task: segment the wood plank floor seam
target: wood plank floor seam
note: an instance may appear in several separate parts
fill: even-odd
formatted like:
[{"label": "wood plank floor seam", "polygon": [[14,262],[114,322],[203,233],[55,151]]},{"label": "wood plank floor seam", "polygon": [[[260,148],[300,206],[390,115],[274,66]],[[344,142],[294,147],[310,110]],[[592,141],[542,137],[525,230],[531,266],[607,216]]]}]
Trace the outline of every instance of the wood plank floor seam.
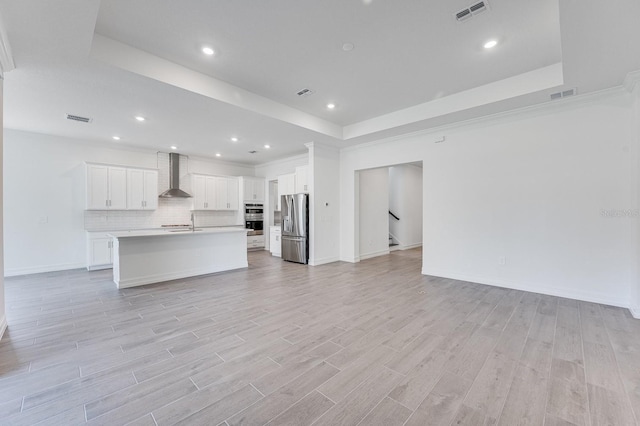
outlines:
[{"label": "wood plank floor seam", "polygon": [[250,268],[120,290],[111,282],[111,271],[74,270],[7,278],[5,282],[8,328],[0,346],[0,424],[109,424],[156,425],[184,423],[220,426],[259,425],[359,425],[412,426],[434,424],[515,424],[521,419],[541,424],[637,424],[640,402],[640,323],[620,308],[456,280],[421,275],[422,249],[411,249],[350,264],[339,262],[313,267],[285,262],[264,252],[251,252]]}]

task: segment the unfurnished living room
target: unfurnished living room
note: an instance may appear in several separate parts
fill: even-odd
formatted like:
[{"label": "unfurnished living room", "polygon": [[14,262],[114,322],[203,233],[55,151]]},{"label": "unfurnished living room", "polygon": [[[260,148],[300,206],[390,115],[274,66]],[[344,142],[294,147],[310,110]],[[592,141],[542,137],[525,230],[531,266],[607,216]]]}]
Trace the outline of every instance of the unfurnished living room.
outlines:
[{"label": "unfurnished living room", "polygon": [[395,426],[450,425],[631,426],[640,424],[640,4],[637,0],[405,0],[181,0],[0,0],[0,150],[2,155],[0,179],[0,425],[190,425]]}]

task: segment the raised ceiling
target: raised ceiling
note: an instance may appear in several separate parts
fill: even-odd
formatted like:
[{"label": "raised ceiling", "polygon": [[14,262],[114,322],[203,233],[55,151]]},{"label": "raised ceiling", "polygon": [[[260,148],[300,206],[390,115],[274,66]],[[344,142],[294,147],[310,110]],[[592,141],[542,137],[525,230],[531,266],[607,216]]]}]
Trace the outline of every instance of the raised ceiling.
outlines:
[{"label": "raised ceiling", "polygon": [[[5,74],[5,127],[70,137],[94,143],[113,144],[112,135],[121,136],[120,145],[167,151],[174,144],[182,153],[210,157],[219,152],[226,161],[255,164],[305,152],[304,144],[313,141],[341,147],[547,101],[551,92],[576,85],[580,94],[619,85],[627,72],[640,68],[638,45],[640,32],[632,17],[640,12],[637,0],[617,0],[615,7],[592,1],[524,0],[490,0],[488,10],[460,24],[453,13],[475,2],[460,0],[443,1],[339,0],[212,1],[208,0],[106,0],[28,0],[24,1],[0,0],[0,12],[13,53],[16,69]],[[91,116],[90,125],[64,120],[65,113]],[[214,48],[217,54],[207,57],[199,51],[204,44]],[[314,91],[312,95],[300,98],[295,92],[305,87]],[[489,38],[499,42],[491,51],[482,47]],[[135,122],[135,114],[147,117],[144,123]],[[345,52],[344,43],[353,43],[354,49]],[[333,111],[326,108],[328,101],[337,104]],[[596,56],[601,55],[609,62],[604,66]]]}]

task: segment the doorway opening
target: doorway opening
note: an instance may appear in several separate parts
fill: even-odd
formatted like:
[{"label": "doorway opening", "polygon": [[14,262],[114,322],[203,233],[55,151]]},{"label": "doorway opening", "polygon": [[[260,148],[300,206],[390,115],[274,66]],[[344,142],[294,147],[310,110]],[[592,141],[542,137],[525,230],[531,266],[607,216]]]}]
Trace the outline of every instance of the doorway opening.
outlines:
[{"label": "doorway opening", "polygon": [[423,222],[423,205],[422,162],[416,162],[364,170],[356,171],[357,192],[356,209],[357,224],[356,241],[357,259],[362,260],[388,254],[394,250],[404,250],[422,246],[423,242],[422,226]]}]

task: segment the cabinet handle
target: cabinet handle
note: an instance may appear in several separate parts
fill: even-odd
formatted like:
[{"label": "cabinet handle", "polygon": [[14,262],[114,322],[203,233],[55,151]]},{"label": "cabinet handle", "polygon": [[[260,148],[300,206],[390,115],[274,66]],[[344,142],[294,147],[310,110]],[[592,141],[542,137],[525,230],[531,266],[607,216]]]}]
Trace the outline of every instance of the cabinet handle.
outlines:
[{"label": "cabinet handle", "polygon": [[108,207],[109,205],[109,204],[108,200],[105,200],[105,206]]}]

